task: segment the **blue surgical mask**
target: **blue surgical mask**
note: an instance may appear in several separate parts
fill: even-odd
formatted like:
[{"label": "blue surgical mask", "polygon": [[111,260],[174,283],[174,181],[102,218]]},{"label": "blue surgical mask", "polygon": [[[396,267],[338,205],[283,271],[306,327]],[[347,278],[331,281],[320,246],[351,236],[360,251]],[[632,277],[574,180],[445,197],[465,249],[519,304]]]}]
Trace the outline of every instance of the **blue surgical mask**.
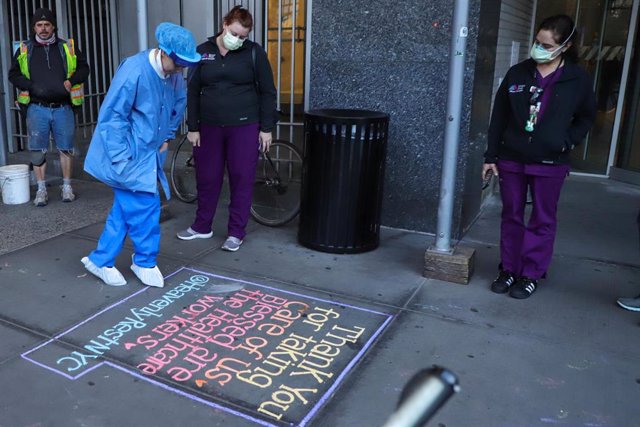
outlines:
[{"label": "blue surgical mask", "polygon": [[229,50],[236,50],[240,48],[244,42],[244,40],[240,39],[240,37],[232,35],[227,29],[223,37],[223,43],[225,47]]}]

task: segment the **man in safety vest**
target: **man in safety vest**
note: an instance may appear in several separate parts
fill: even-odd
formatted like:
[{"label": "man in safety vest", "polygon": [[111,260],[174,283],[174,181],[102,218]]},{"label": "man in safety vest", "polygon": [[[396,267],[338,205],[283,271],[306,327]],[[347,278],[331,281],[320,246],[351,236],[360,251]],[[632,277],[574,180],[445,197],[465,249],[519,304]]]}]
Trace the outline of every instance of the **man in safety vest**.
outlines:
[{"label": "man in safety vest", "polygon": [[90,68],[81,52],[75,47],[73,39],[65,40],[58,38],[55,15],[47,8],[36,9],[32,22],[33,32],[29,40],[22,42],[15,53],[9,75],[9,80],[19,91],[17,102],[21,109],[26,111],[28,137],[28,147],[31,152],[31,160],[37,180],[38,188],[34,202],[36,206],[45,206],[48,202],[45,176],[47,152],[51,133],[59,152],[63,179],[61,196],[63,202],[72,202],[75,198],[71,183],[75,125],[72,107],[81,105],[83,101],[83,84],[89,76]]}]

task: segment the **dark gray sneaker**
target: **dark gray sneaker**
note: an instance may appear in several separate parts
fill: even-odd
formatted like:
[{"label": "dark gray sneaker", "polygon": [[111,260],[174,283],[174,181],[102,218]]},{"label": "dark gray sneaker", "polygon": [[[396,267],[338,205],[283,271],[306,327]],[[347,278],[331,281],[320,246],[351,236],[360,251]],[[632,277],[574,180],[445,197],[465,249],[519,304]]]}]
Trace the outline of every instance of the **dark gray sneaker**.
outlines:
[{"label": "dark gray sneaker", "polygon": [[491,289],[492,292],[501,294],[506,293],[513,284],[515,282],[515,278],[513,274],[505,270],[501,270],[498,276],[492,284]]},{"label": "dark gray sneaker", "polygon": [[617,300],[617,304],[621,307],[627,310],[638,312],[640,312],[640,295],[636,296],[638,297],[632,298],[620,298]]}]

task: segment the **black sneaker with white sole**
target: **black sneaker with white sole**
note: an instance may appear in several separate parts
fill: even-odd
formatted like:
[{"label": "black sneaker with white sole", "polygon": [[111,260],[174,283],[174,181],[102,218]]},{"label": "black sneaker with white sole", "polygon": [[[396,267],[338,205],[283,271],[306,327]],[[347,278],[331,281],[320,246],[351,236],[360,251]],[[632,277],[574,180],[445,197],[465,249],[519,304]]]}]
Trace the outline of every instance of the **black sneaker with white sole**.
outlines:
[{"label": "black sneaker with white sole", "polygon": [[491,292],[502,294],[506,293],[516,280],[513,274],[505,270],[501,270],[498,276],[491,285]]},{"label": "black sneaker with white sole", "polygon": [[538,280],[532,279],[525,277],[520,277],[512,287],[509,293],[510,297],[518,299],[525,299],[529,297],[534,293],[538,286]]}]

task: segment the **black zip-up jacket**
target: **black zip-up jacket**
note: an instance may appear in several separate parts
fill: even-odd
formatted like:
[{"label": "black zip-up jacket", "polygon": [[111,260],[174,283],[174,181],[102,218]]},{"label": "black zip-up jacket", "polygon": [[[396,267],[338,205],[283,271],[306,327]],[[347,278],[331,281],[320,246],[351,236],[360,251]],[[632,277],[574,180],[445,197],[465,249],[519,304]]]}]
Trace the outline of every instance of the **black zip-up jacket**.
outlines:
[{"label": "black zip-up jacket", "polygon": [[[17,59],[20,52],[19,47],[15,52],[9,74],[9,80],[13,85],[22,90],[29,90],[32,102],[51,103],[71,104],[70,94],[64,87],[63,81],[67,80],[65,69],[66,57],[60,53],[60,44],[66,41],[58,37],[56,42],[46,48],[35,41],[35,36],[32,34],[29,48],[33,51],[29,55],[29,68],[30,78],[25,77],[21,72]],[[75,50],[77,61],[77,67],[75,73],[69,80],[72,85],[83,83],[88,79],[90,68],[85,57],[75,44]]]},{"label": "black zip-up jacket", "polygon": [[[221,56],[215,40],[218,34],[196,48],[203,55],[200,62],[189,75],[187,102],[187,122],[189,131],[199,131],[200,123],[222,126],[260,123],[260,131],[271,132],[277,120],[276,111],[276,94],[271,67],[265,52],[260,45],[249,40],[245,41],[239,49],[228,52],[225,56]],[[255,52],[255,70],[252,55],[252,45]]]},{"label": "black zip-up jacket", "polygon": [[569,152],[582,142],[595,120],[596,104],[590,76],[576,64],[566,61],[561,75],[552,89],[552,96],[541,117],[536,124],[532,133],[524,130],[528,119],[531,95],[530,87],[536,85],[535,76],[536,64],[531,58],[510,68],[500,86],[496,95],[488,135],[488,148],[485,154],[485,163],[494,163],[499,159],[516,161],[524,163],[569,164]]}]

